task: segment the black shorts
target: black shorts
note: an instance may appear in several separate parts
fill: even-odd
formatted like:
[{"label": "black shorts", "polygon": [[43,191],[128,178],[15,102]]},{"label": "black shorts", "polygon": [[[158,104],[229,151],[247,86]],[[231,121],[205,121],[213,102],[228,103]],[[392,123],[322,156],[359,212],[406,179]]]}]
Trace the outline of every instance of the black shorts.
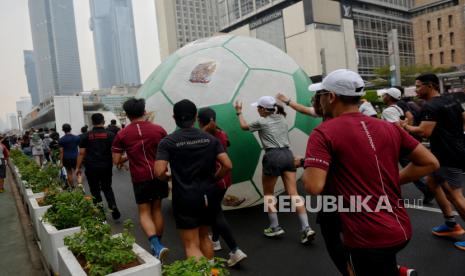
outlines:
[{"label": "black shorts", "polygon": [[465,178],[464,172],[463,170],[458,168],[447,167],[443,166],[445,167],[441,167],[436,171],[431,174],[431,175],[435,181],[438,185],[441,185],[447,182],[451,188],[455,189],[462,188],[463,182],[464,184]]},{"label": "black shorts", "polygon": [[77,163],[77,159],[63,159],[63,165],[68,171],[76,168]]},{"label": "black shorts", "polygon": [[295,172],[296,170],[294,163],[294,157],[292,151],[288,148],[271,148],[266,150],[265,154],[262,160],[263,174],[269,176],[281,176],[285,171]]},{"label": "black shorts", "polygon": [[5,179],[6,177],[6,164],[5,166],[3,159],[1,162],[0,160],[1,165],[0,163],[0,179]]},{"label": "black shorts", "polygon": [[206,205],[206,200],[202,197],[195,199],[191,199],[187,200],[177,199],[173,196],[172,204],[173,212],[175,219],[177,229],[183,229],[185,230],[197,228],[201,226],[209,226],[213,225],[219,212],[221,211],[221,201],[216,194],[213,192],[207,197],[208,205]]},{"label": "black shorts", "polygon": [[167,197],[169,191],[167,182],[161,181],[157,179],[145,181],[142,182],[134,183],[133,182],[133,186],[136,203],[139,204],[150,203],[155,200],[160,200]]}]

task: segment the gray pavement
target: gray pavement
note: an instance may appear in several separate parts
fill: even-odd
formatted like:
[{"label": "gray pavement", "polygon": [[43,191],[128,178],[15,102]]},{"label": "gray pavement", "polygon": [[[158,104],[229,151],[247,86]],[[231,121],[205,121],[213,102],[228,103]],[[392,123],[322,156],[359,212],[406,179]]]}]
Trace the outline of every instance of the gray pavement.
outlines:
[{"label": "gray pavement", "polygon": [[[292,214],[279,214],[280,224],[287,230],[283,238],[275,240],[266,239],[262,234],[262,229],[267,223],[267,217],[263,212],[261,206],[250,208],[225,212],[240,247],[250,256],[243,264],[231,270],[233,275],[338,275],[326,252],[325,246],[322,238],[318,236],[312,245],[306,246],[299,245],[298,218]],[[408,210],[413,226],[413,238],[406,248],[399,254],[398,263],[417,269],[420,276],[439,276],[443,275],[456,276],[465,276],[465,252],[455,249],[452,240],[435,238],[431,234],[431,228],[443,222],[441,213],[415,209]],[[138,243],[148,250],[148,244],[145,236],[138,225],[137,209],[128,172],[115,170],[113,185],[119,207],[122,214],[121,222],[111,222],[115,232],[121,231],[123,219],[131,218],[136,224],[135,234]],[[163,207],[166,222],[163,243],[171,249],[169,261],[185,258],[180,240],[175,228],[170,202],[166,200]],[[404,185],[403,190],[404,197],[412,200],[421,198],[420,194],[413,185]],[[311,225],[319,232],[319,228],[315,223],[315,214],[310,214]],[[226,258],[228,250],[224,249],[216,255]],[[427,205],[432,208],[438,208],[435,204]],[[223,247],[227,246],[222,242]],[[459,220],[463,226],[463,221]]]},{"label": "gray pavement", "polygon": [[0,194],[0,276],[23,275],[31,276],[46,275],[42,268],[38,254],[38,248],[34,248],[35,245],[33,241],[32,230],[28,224],[28,219],[24,209],[21,205],[17,208],[17,203],[20,199],[12,181],[12,174],[8,171],[5,188],[5,192]]}]

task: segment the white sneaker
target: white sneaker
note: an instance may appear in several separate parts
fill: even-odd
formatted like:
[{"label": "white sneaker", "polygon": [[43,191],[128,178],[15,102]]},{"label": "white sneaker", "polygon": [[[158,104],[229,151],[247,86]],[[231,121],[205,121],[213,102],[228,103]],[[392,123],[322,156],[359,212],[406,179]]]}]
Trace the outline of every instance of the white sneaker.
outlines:
[{"label": "white sneaker", "polygon": [[312,242],[315,238],[316,234],[315,230],[314,232],[310,227],[307,227],[306,229],[302,231],[301,236],[301,243],[304,244],[308,244]]},{"label": "white sneaker", "polygon": [[212,239],[213,247],[214,251],[218,251],[222,250],[221,244],[219,240],[217,241],[213,241]]},{"label": "white sneaker", "polygon": [[235,265],[244,259],[248,257],[247,256],[242,250],[238,249],[233,253],[229,253],[230,257],[227,262],[228,266],[231,267]]}]

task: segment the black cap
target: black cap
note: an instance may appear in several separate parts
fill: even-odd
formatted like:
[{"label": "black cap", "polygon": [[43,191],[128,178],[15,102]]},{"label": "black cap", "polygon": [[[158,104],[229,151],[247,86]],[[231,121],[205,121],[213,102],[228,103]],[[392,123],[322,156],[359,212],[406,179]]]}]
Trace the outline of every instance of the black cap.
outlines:
[{"label": "black cap", "polygon": [[189,100],[185,99],[176,103],[173,108],[173,112],[176,122],[177,122],[183,125],[183,127],[189,127],[186,125],[193,123],[194,120],[197,113],[197,109],[194,103]]},{"label": "black cap", "polygon": [[206,125],[210,123],[210,121],[216,121],[216,112],[212,109],[208,107],[207,108],[203,108],[199,111],[198,115],[198,119],[199,121],[202,125]]}]

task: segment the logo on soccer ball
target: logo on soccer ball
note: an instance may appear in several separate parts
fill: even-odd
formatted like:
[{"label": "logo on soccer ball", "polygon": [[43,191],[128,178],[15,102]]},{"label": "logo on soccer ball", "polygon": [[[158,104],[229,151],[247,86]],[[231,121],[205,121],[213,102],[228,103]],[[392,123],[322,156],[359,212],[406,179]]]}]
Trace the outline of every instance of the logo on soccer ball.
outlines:
[{"label": "logo on soccer ball", "polygon": [[208,83],[211,81],[211,77],[216,70],[216,62],[212,61],[210,62],[202,63],[196,66],[192,72],[190,76],[190,82],[193,83],[204,83],[202,84]]}]

